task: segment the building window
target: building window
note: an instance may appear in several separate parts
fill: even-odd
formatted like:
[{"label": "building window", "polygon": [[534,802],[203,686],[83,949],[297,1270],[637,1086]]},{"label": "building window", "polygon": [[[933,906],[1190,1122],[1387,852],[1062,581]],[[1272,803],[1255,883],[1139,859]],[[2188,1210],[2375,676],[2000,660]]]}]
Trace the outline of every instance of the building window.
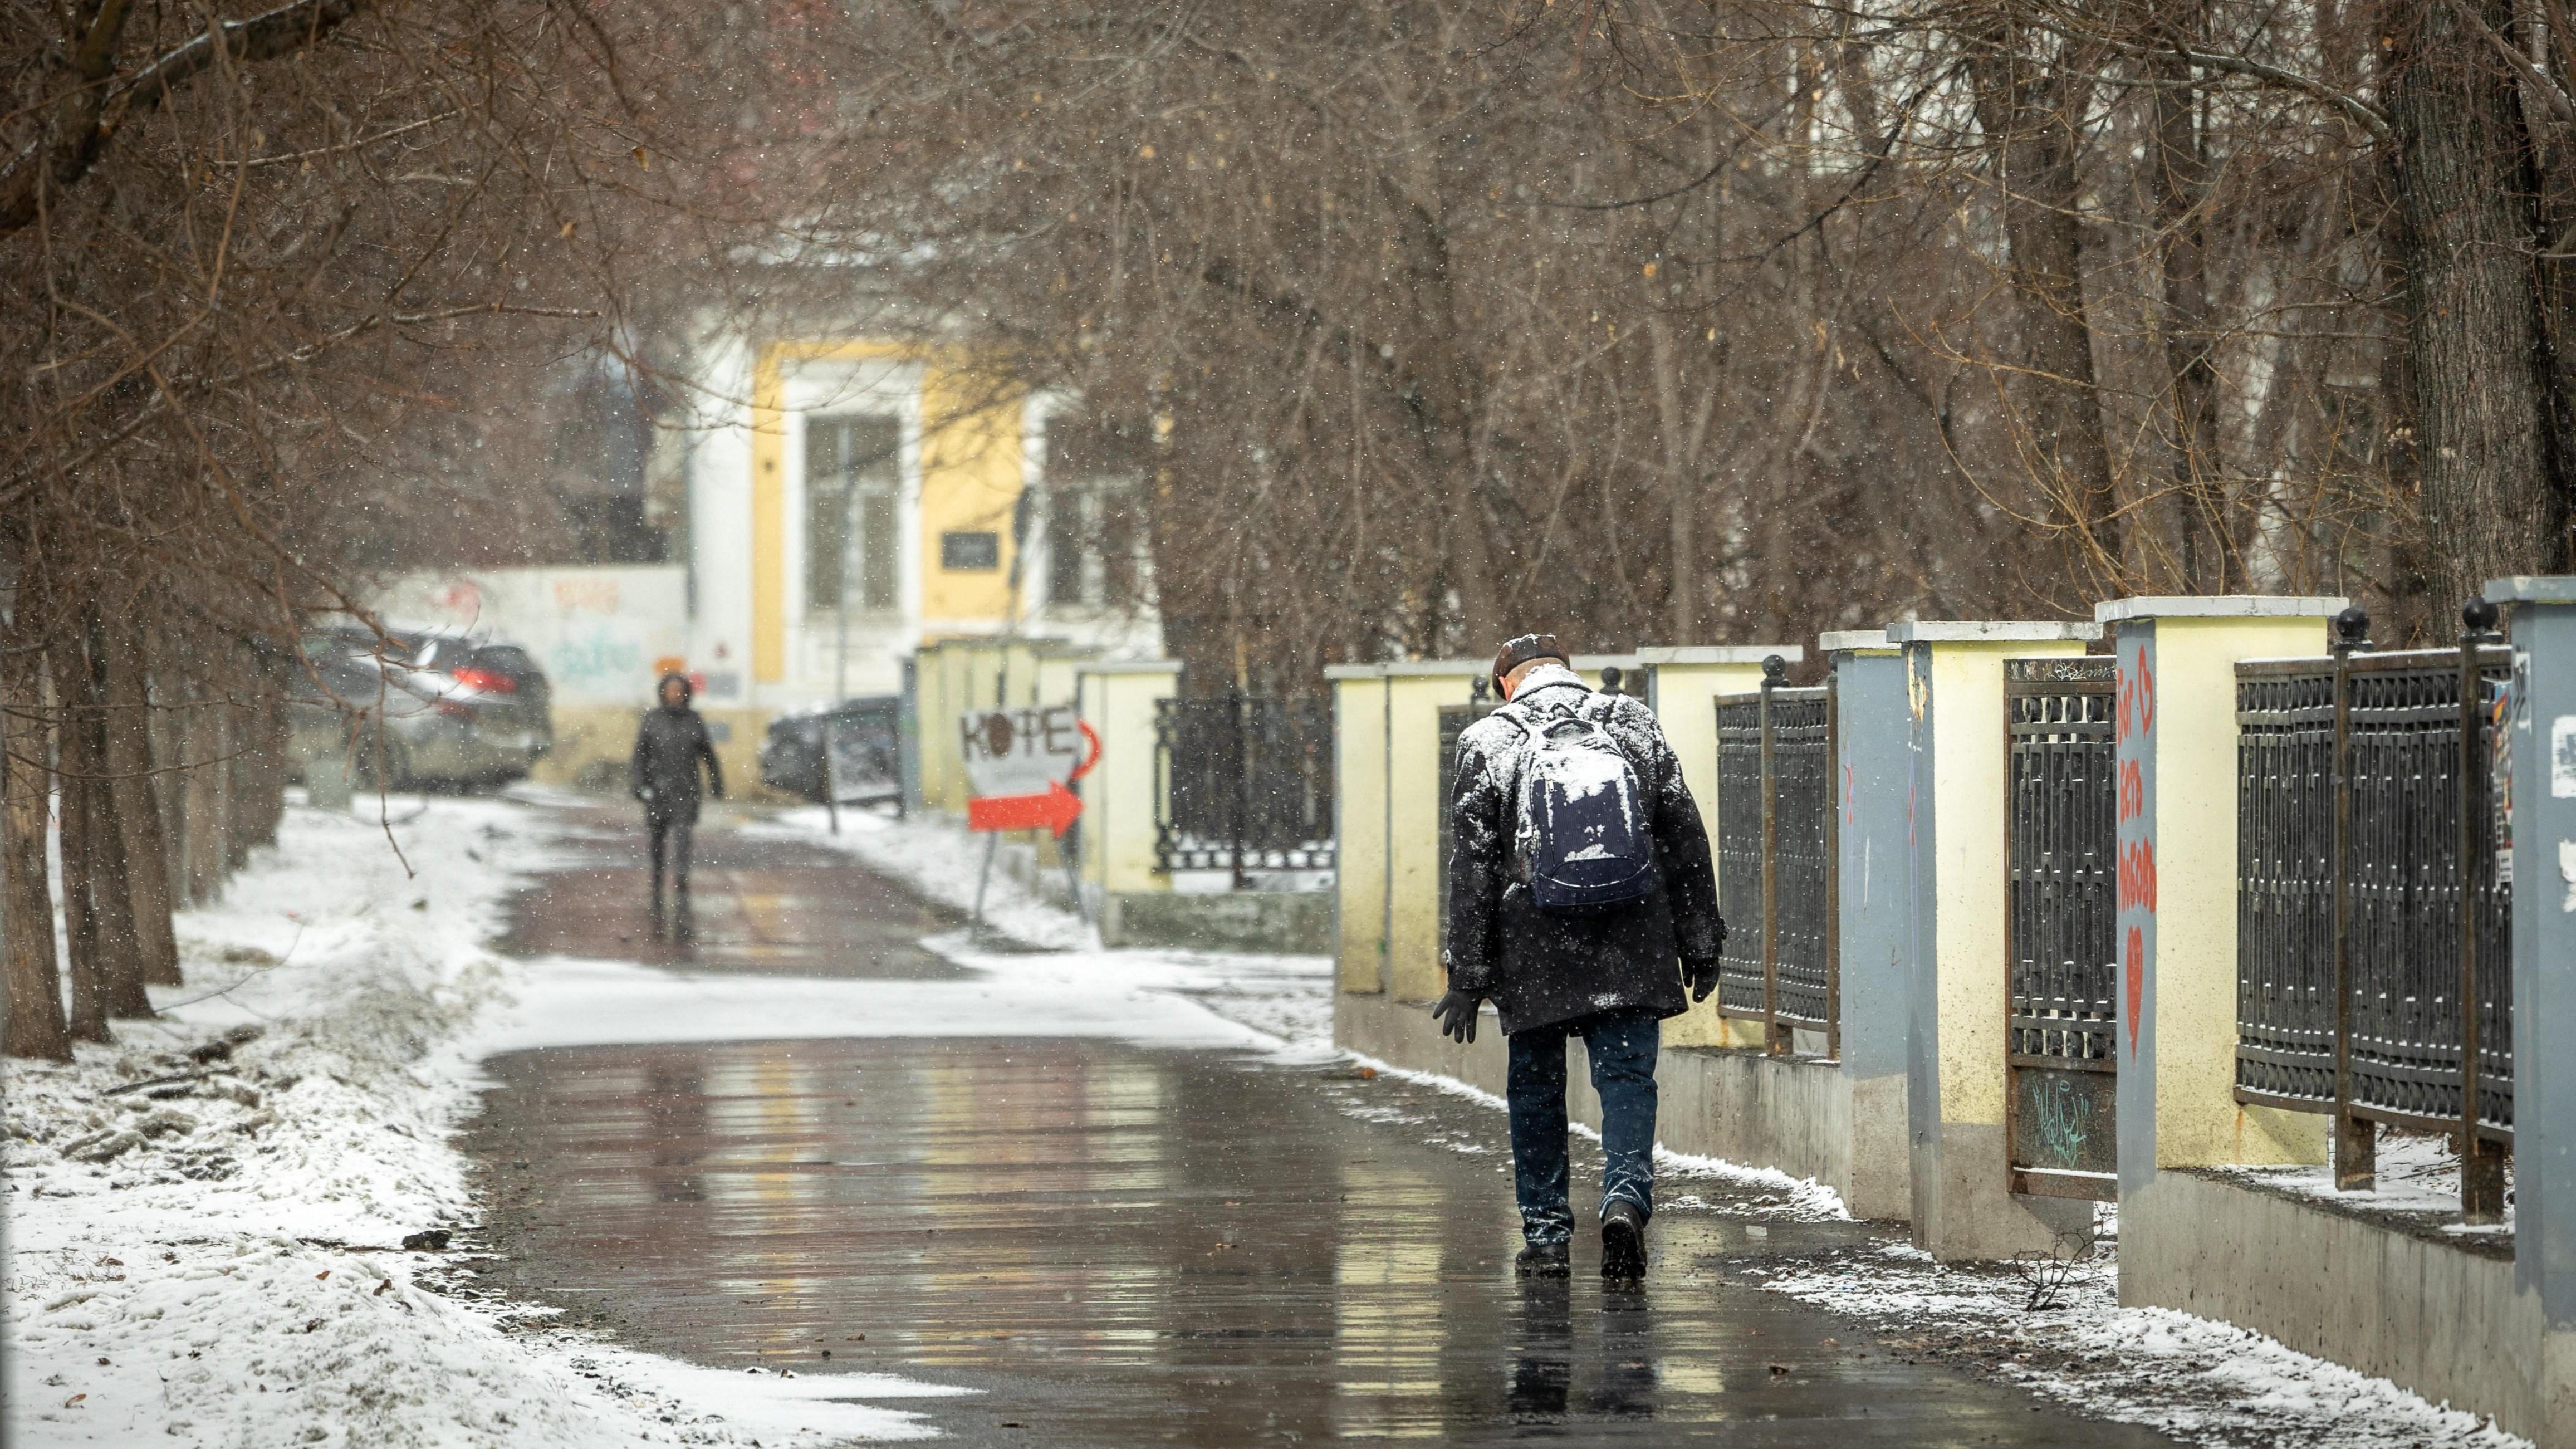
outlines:
[{"label": "building window", "polygon": [[1051,609],[1131,610],[1142,600],[1147,540],[1141,462],[1135,446],[1114,427],[1084,414],[1058,414],[1047,423],[1046,541],[1047,603]]},{"label": "building window", "polygon": [[817,612],[854,609],[888,613],[896,608],[900,553],[899,511],[901,427],[898,419],[883,414],[808,418],[806,426],[806,524],[808,607]]}]

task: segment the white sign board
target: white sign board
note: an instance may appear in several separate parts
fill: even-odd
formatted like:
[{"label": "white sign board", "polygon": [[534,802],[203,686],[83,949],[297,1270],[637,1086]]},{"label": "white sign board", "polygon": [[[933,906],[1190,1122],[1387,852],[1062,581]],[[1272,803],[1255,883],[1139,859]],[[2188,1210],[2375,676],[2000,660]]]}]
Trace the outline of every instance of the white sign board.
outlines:
[{"label": "white sign board", "polygon": [[961,754],[974,798],[1045,796],[1052,786],[1068,782],[1088,752],[1075,706],[1063,705],[1002,707],[967,712],[960,717]]}]

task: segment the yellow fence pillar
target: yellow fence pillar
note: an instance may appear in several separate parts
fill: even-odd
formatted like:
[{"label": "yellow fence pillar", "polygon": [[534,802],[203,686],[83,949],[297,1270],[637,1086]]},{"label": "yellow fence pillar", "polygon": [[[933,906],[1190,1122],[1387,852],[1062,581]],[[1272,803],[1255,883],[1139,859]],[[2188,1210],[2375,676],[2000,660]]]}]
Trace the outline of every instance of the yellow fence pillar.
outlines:
[{"label": "yellow fence pillar", "polygon": [[[1716,699],[1760,688],[1762,659],[1776,653],[1792,664],[1804,660],[1804,648],[1795,644],[1646,648],[1637,652],[1637,661],[1653,671],[1652,695],[1658,722],[1681,764],[1711,842],[1713,868],[1718,830],[1718,803]],[[1728,1020],[1719,1015],[1714,994],[1685,1013],[1662,1023],[1665,1045],[1761,1047],[1761,1024]],[[1761,921],[1728,921],[1729,931],[1760,933]]]},{"label": "yellow fence pillar", "polygon": [[1157,702],[1175,695],[1182,665],[1175,661],[1089,662],[1075,667],[1079,713],[1101,740],[1101,760],[1079,786],[1084,802],[1080,871],[1091,912],[1109,939],[1117,939],[1115,915],[1119,896],[1170,891],[1170,878],[1157,869],[1156,841],[1158,808],[1156,753]]},{"label": "yellow fence pillar", "polygon": [[2238,735],[2234,665],[2241,659],[2325,654],[2329,619],[2348,603],[2343,597],[2220,597],[2128,598],[2099,605],[2096,619],[2112,630],[2117,670],[2120,1029],[2118,1036],[2118,1173],[2123,1194],[2147,1188],[2161,1167],[2322,1162],[2328,1118],[2236,1103]]},{"label": "yellow fence pillar", "polygon": [[1346,990],[1387,991],[1399,1002],[1433,1001],[1444,990],[1440,935],[1440,820],[1448,802],[1441,797],[1440,709],[1470,704],[1472,681],[1490,669],[1481,661],[1440,660],[1328,668],[1336,692],[1337,882],[1341,895],[1340,976]]},{"label": "yellow fence pillar", "polygon": [[2093,624],[1919,621],[1890,625],[1886,636],[1905,653],[1912,807],[1908,876],[1911,1007],[1908,1068],[1914,1242],[1944,1261],[2000,1258],[2048,1248],[2090,1223],[2090,1202],[2018,1197],[2009,1191],[2005,1116],[2007,832],[2004,660],[2009,657],[2080,655],[2100,628]]},{"label": "yellow fence pillar", "polygon": [[954,711],[949,708],[944,645],[926,644],[917,648],[914,657],[914,720],[920,802],[925,810],[943,809],[948,773],[955,768],[956,738],[953,725]]},{"label": "yellow fence pillar", "polygon": [[937,794],[924,793],[931,807],[955,815],[963,815],[968,797],[959,737],[959,717],[972,701],[969,686],[972,647],[967,642],[954,640],[943,643],[938,650],[942,713],[935,724],[941,738],[937,749],[943,762]]},{"label": "yellow fence pillar", "polygon": [[1337,983],[1343,992],[1382,993],[1387,989],[1389,962],[1387,957],[1389,829],[1388,760],[1390,691],[1383,665],[1346,665],[1327,667],[1325,675],[1332,693],[1335,784],[1335,886],[1337,894]]}]

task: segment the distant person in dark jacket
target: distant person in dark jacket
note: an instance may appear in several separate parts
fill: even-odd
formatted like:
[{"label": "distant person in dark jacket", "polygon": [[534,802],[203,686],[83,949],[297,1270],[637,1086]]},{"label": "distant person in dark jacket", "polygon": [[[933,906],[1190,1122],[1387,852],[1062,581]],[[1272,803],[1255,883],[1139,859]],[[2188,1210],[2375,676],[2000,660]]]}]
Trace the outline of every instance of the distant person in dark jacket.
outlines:
[{"label": "distant person in dark jacket", "polygon": [[725,796],[721,772],[705,722],[691,706],[693,687],[685,675],[667,674],[658,683],[659,706],[645,713],[633,748],[630,773],[632,794],[645,805],[652,870],[651,902],[657,930],[664,912],[664,870],[666,859],[683,912],[687,910],[693,829],[700,807],[699,763],[703,762],[708,790],[718,800]]},{"label": "distant person in dark jacket", "polygon": [[1515,1263],[1523,1274],[1565,1274],[1572,1228],[1565,1093],[1568,1037],[1582,1037],[1603,1111],[1602,1272],[1609,1279],[1638,1279],[1646,1268],[1645,1225],[1651,1214],[1659,1023],[1715,989],[1723,937],[1708,839],[1699,811],[1653,713],[1638,699],[1596,693],[1575,674],[1553,635],[1524,635],[1502,646],[1491,671],[1504,704],[1458,738],[1445,967],[1448,991],[1434,1009],[1446,1033],[1462,1043],[1474,1040],[1481,1001],[1493,1000],[1508,1043],[1508,1101],[1516,1187],[1526,1242]]}]

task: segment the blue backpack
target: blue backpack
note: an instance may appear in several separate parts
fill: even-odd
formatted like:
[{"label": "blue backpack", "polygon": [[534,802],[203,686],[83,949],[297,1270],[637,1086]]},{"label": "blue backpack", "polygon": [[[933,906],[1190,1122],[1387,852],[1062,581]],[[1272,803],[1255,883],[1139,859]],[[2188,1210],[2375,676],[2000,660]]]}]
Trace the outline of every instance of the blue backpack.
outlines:
[{"label": "blue backpack", "polygon": [[1502,709],[1528,736],[1517,797],[1515,865],[1540,911],[1580,916],[1645,899],[1658,884],[1648,806],[1632,762],[1600,721],[1580,715],[1535,717],[1506,706]]}]

